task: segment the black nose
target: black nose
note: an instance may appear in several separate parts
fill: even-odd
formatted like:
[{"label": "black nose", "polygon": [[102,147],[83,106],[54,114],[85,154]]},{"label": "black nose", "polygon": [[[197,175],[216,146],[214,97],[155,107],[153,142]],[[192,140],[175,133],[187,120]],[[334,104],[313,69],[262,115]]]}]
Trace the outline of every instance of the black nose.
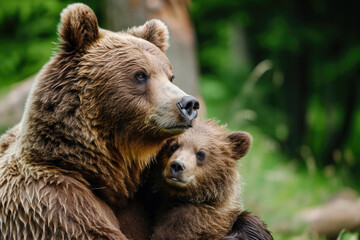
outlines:
[{"label": "black nose", "polygon": [[197,116],[197,111],[199,108],[199,103],[197,99],[191,96],[186,96],[182,98],[180,102],[177,103],[177,105],[182,114],[192,123],[192,119],[193,121]]},{"label": "black nose", "polygon": [[170,170],[173,176],[175,176],[179,175],[184,171],[185,167],[184,163],[183,163],[179,161],[174,161],[170,166]]}]

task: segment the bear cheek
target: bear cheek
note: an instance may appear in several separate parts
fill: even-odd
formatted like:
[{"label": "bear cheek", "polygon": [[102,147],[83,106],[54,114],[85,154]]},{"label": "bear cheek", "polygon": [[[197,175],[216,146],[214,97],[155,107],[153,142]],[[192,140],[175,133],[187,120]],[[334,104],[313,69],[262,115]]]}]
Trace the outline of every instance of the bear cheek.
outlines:
[{"label": "bear cheek", "polygon": [[[140,124],[144,121],[140,118],[146,118],[151,107],[151,103],[147,100],[147,96],[138,91],[136,87],[130,85],[120,86],[120,84],[111,84],[113,85],[104,88],[99,95],[102,96],[97,100],[97,104],[100,108],[99,115],[100,121],[104,127],[107,126],[112,129],[127,130],[123,128],[133,127],[133,125],[128,123],[132,122],[132,123],[136,124]],[[140,120],[142,122],[135,123]]]}]

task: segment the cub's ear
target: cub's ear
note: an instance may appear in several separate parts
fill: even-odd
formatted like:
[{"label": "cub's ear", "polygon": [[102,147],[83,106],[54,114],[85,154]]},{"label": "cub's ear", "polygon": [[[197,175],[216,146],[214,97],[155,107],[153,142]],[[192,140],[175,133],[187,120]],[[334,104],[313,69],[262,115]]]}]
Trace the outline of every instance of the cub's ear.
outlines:
[{"label": "cub's ear", "polygon": [[99,29],[97,19],[94,13],[87,5],[81,3],[69,4],[62,12],[61,15],[61,22],[58,30],[61,40],[61,45],[64,50],[69,51],[77,50],[80,51],[85,50],[94,42],[99,38]]},{"label": "cub's ear", "polygon": [[252,139],[251,135],[245,132],[239,131],[235,132],[233,132],[228,135],[227,137],[230,143],[231,150],[232,152],[231,157],[236,160],[241,158],[241,157],[245,156],[250,148],[252,143]]},{"label": "cub's ear", "polygon": [[168,46],[169,32],[167,27],[162,21],[155,19],[153,19],[148,21],[143,25],[138,27],[134,27],[128,30],[128,33],[136,37],[138,37],[146,40],[152,43],[158,47],[158,48],[164,52],[167,50]]}]

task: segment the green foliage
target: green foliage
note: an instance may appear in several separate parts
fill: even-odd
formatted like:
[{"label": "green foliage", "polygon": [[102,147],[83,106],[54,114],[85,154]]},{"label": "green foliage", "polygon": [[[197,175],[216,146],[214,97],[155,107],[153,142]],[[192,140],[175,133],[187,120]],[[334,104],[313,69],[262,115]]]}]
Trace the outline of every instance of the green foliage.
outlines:
[{"label": "green foliage", "polygon": [[[359,16],[356,10],[360,6],[359,2],[348,4],[334,0],[326,1],[288,1],[244,0],[240,1],[224,0],[214,0],[208,1],[194,0],[191,8],[198,39],[199,57],[202,75],[201,82],[202,92],[209,107],[209,117],[217,117],[226,122],[232,122],[240,127],[259,126],[264,133],[277,140],[282,150],[305,166],[307,161],[300,150],[305,146],[310,149],[309,153],[314,160],[317,167],[335,165],[340,169],[345,169],[354,178],[359,177],[360,163],[356,157],[360,155],[360,150],[356,145],[360,140],[358,114],[360,110],[359,104],[360,84],[359,80],[360,52],[360,33],[358,29]],[[257,77],[255,81],[251,80],[254,68],[264,62],[269,62],[269,68]],[[254,87],[248,88],[249,83]]]},{"label": "green foliage", "polygon": [[[0,88],[12,84],[37,73],[42,66],[48,61],[53,51],[56,51],[57,33],[57,26],[59,22],[61,10],[73,1],[69,0],[16,0],[14,1],[0,0],[0,63]],[[93,8],[98,9],[99,3],[91,2],[90,4]]]},{"label": "green foliage", "polygon": [[0,12],[0,60],[2,63],[0,67],[0,82],[1,86],[5,86],[25,78],[36,73],[41,67],[48,60],[52,50],[56,46],[50,42],[56,41],[56,27],[58,23],[59,13],[66,3],[55,0],[43,1],[36,0],[30,1],[8,1],[2,0]]},{"label": "green foliage", "polygon": [[359,234],[357,233],[351,233],[344,230],[342,230],[337,239],[338,240],[359,240]]}]

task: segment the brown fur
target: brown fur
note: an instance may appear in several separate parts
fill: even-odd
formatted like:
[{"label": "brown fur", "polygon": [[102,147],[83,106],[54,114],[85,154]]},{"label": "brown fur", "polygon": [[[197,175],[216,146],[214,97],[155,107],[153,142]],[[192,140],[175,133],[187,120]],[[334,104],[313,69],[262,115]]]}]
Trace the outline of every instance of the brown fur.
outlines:
[{"label": "brown fur", "polygon": [[[194,127],[175,139],[168,142],[159,154],[157,166],[155,166],[157,173],[154,177],[155,199],[151,199],[153,203],[161,201],[155,211],[155,225],[152,239],[175,239],[179,240],[192,239],[219,239],[228,233],[241,210],[240,199],[240,181],[236,161],[238,157],[246,154],[251,144],[251,136],[244,132],[235,132],[228,134],[224,126],[219,126],[214,122],[197,120]],[[169,168],[176,161],[184,163],[185,169],[180,175],[174,175]],[[199,152],[205,153],[205,158],[202,162],[196,157]]]},{"label": "brown fur", "polygon": [[[158,20],[151,20],[142,27],[134,28],[129,32],[115,33],[98,28],[96,17],[91,9],[83,4],[72,4],[62,11],[59,32],[61,38],[60,50],[40,72],[30,94],[22,120],[17,126],[7,132],[0,140],[0,239],[126,239],[119,227],[122,209],[127,205],[127,201],[137,191],[141,173],[158,151],[165,139],[183,132],[190,125],[177,108],[176,103],[186,95],[169,81],[173,73],[171,66],[163,51],[167,45],[168,32],[166,26]],[[133,77],[139,71],[145,72],[149,77],[148,82],[140,83]]]},{"label": "brown fur", "polygon": [[231,230],[226,237],[219,239],[222,240],[273,240],[273,238],[265,223],[260,219],[257,216],[253,215],[246,211],[243,211],[237,218],[233,225]]}]

